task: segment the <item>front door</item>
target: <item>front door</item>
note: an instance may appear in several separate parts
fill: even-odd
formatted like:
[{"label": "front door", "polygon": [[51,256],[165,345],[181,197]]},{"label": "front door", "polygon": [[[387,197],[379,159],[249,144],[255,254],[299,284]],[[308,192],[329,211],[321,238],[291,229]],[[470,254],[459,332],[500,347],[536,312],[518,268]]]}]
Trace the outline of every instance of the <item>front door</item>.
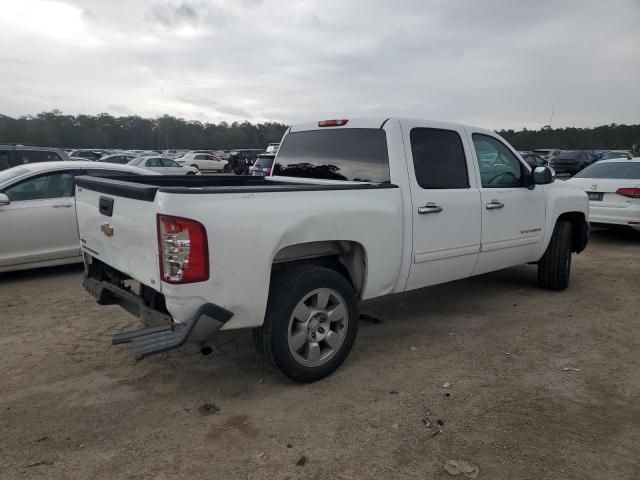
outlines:
[{"label": "front door", "polygon": [[540,251],[545,233],[546,199],[543,186],[528,187],[529,169],[502,140],[487,133],[472,132],[472,141],[479,169],[481,184],[482,216],[482,244],[480,256],[474,273],[478,274],[539,260]]},{"label": "front door", "polygon": [[73,195],[73,174],[69,172],[56,172],[29,178],[7,188],[3,192],[10,198],[10,204],[0,206],[0,266],[5,266],[72,257],[80,255],[80,251],[76,221],[75,206]]},{"label": "front door", "polygon": [[408,290],[467,277],[471,275],[478,258],[481,232],[480,192],[477,187],[471,151],[464,130],[449,126],[438,128],[425,127],[418,123],[403,131],[404,143],[412,148],[407,152],[410,183],[413,211],[413,242],[412,263],[407,286]]}]

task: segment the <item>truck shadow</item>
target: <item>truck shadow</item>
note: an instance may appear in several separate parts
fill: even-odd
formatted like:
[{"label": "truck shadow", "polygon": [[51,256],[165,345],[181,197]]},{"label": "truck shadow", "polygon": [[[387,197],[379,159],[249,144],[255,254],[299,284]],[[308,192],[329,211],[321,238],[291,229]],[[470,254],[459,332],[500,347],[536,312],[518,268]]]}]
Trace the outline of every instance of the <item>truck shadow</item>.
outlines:
[{"label": "truck shadow", "polygon": [[37,280],[62,280],[80,276],[83,271],[83,265],[80,263],[67,265],[57,266],[38,268],[0,273],[0,283],[17,282]]}]

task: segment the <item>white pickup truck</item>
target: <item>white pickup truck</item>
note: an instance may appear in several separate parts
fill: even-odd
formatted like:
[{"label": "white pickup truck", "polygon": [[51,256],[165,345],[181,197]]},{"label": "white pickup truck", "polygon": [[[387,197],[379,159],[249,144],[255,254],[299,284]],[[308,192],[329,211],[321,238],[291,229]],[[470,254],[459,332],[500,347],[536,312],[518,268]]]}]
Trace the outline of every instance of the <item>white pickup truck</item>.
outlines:
[{"label": "white pickup truck", "polygon": [[456,124],[420,120],[385,118],[318,121],[291,127],[283,138],[271,176],[76,178],[77,217],[86,270],[84,285],[102,303],[117,303],[142,319],[145,329],[114,334],[113,343],[130,343],[137,359],[194,342],[207,354],[217,330],[253,328],[256,346],[284,375],[301,382],[314,381],[331,373],[345,360],[354,343],[358,327],[358,301],[460,279],[521,264],[537,263],[539,286],[559,290],[568,287],[572,252],[581,253],[588,241],[588,198],[582,190],[563,182],[555,182],[547,166],[532,170],[513,148],[494,132]]}]

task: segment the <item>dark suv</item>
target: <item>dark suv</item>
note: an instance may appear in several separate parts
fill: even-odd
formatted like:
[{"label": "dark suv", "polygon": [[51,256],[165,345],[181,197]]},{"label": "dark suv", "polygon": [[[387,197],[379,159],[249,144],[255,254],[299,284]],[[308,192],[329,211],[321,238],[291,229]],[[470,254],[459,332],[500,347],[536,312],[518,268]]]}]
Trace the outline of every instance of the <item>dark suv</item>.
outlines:
[{"label": "dark suv", "polygon": [[596,156],[591,151],[585,151],[578,150],[574,151],[567,151],[563,152],[551,159],[549,165],[554,169],[556,173],[567,173],[573,175],[577,173],[597,160]]},{"label": "dark suv", "polygon": [[70,160],[68,156],[63,150],[54,148],[37,147],[17,145],[0,145],[0,171],[24,164],[51,161]]}]

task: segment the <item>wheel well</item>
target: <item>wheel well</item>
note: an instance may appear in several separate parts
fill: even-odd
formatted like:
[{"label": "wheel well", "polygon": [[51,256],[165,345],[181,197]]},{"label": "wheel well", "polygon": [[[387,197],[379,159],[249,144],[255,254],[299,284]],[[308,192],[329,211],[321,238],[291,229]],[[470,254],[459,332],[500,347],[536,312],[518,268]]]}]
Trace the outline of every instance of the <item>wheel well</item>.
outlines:
[{"label": "wheel well", "polygon": [[582,252],[586,246],[589,236],[589,226],[586,220],[584,213],[580,212],[565,212],[559,216],[557,221],[567,221],[571,223],[573,232],[572,241],[572,251],[576,253]]},{"label": "wheel well", "polygon": [[357,295],[362,296],[366,282],[366,253],[364,248],[360,243],[352,241],[336,241],[311,242],[287,246],[278,251],[274,257],[271,272],[272,277],[278,274],[292,264],[311,264],[329,268],[343,275],[352,285]]}]

